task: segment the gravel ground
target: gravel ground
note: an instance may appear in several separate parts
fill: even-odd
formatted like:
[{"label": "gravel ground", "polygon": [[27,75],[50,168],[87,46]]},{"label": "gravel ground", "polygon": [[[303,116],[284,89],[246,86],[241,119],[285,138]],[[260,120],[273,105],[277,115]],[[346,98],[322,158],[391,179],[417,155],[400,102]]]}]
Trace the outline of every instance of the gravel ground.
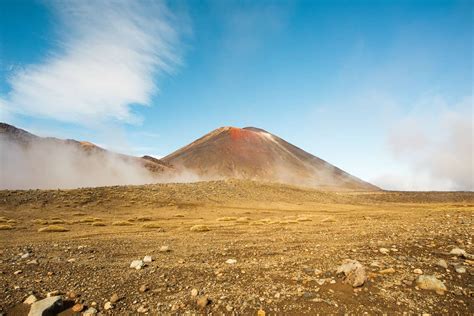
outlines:
[{"label": "gravel ground", "polygon": [[[323,314],[332,313],[375,314],[388,313],[473,314],[474,278],[472,235],[474,216],[474,194],[459,192],[448,193],[370,192],[324,192],[287,186],[233,180],[185,184],[172,184],[69,190],[0,191],[0,294],[0,311],[9,315],[26,315],[31,307],[22,303],[31,293],[38,299],[59,295],[64,302],[62,315],[73,315],[72,306],[83,311],[93,306],[98,314],[163,313],[264,314]],[[336,274],[336,270],[346,259],[356,260],[363,269],[363,285],[353,287],[350,276]],[[434,278],[446,286],[444,290],[427,290],[420,280],[424,277]],[[133,260],[143,260],[146,255],[152,257],[141,269],[129,268]],[[51,231],[37,231],[49,226]]]}]

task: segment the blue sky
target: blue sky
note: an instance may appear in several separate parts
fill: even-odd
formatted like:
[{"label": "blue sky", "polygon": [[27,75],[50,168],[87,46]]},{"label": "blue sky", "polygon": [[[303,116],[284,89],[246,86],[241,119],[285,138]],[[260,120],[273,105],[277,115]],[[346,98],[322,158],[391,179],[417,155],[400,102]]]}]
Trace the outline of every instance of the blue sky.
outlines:
[{"label": "blue sky", "polygon": [[91,141],[110,149],[130,154],[164,156],[219,126],[260,127],[357,176],[386,188],[403,189],[473,190],[473,8],[472,1],[175,1],[168,2],[47,1],[5,0],[0,2],[0,119],[38,134]]}]

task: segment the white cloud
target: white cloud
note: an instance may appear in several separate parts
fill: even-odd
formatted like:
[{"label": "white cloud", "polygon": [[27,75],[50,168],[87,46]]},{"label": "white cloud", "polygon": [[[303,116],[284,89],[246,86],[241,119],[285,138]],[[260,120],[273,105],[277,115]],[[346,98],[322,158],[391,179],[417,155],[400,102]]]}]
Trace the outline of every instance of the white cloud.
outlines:
[{"label": "white cloud", "polygon": [[136,105],[149,105],[151,98],[157,91],[155,76],[163,72],[170,72],[180,62],[178,48],[179,36],[175,19],[162,2],[152,1],[76,1],[54,1],[51,7],[59,17],[57,51],[52,52],[39,64],[25,66],[21,71],[14,72],[9,79],[11,90],[3,99],[8,111],[27,115],[83,124],[92,124],[106,120],[115,120],[129,122],[135,122],[141,118],[134,115],[131,106]]},{"label": "white cloud", "polygon": [[455,106],[448,106],[444,99],[439,97],[428,98],[421,103],[416,112],[406,117],[394,126],[388,136],[388,144],[395,159],[407,167],[406,172],[397,174],[389,173],[381,176],[373,181],[378,185],[387,189],[414,190],[465,190],[474,191],[474,135],[473,100],[472,96],[465,98]]}]

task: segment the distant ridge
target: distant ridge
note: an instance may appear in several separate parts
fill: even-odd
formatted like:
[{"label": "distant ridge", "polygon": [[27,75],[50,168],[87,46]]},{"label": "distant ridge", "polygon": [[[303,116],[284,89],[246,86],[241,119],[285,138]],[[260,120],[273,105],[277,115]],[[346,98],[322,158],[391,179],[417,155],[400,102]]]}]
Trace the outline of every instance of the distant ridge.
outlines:
[{"label": "distant ridge", "polygon": [[50,145],[59,147],[60,148],[72,147],[81,150],[91,156],[99,156],[100,158],[111,157],[117,158],[127,162],[133,162],[145,167],[152,172],[169,172],[173,169],[169,165],[158,159],[149,156],[137,157],[111,152],[92,143],[87,141],[80,141],[69,139],[64,140],[52,137],[40,137],[24,130],[8,124],[0,122],[0,138],[24,147],[32,146],[36,144]]}]

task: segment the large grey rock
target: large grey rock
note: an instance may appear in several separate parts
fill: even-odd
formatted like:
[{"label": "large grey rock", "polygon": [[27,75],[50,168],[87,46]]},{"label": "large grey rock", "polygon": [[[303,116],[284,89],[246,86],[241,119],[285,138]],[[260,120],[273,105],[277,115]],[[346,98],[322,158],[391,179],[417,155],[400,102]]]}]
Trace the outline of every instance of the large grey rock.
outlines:
[{"label": "large grey rock", "polygon": [[42,300],[36,302],[31,305],[31,308],[29,313],[28,316],[38,316],[55,315],[60,312],[63,306],[63,302],[61,296],[52,296],[54,297],[49,297]]},{"label": "large grey rock", "polygon": [[365,269],[359,261],[349,259],[344,260],[342,265],[337,268],[336,274],[344,274],[345,276],[344,282],[350,284],[354,287],[358,287],[363,285],[366,281],[367,277]]}]

